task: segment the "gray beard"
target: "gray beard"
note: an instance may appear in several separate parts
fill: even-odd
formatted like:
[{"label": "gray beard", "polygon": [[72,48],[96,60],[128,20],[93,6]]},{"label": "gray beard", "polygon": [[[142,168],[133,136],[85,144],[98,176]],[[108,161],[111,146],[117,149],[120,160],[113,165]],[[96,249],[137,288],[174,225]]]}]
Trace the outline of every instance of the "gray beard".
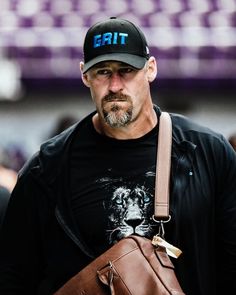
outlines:
[{"label": "gray beard", "polygon": [[117,106],[115,105],[114,105],[109,112],[107,112],[103,111],[104,118],[106,123],[111,127],[116,128],[124,127],[126,126],[131,122],[132,118],[132,110],[131,108],[126,111],[122,111],[122,112],[122,114],[118,114],[118,112],[121,112]]}]

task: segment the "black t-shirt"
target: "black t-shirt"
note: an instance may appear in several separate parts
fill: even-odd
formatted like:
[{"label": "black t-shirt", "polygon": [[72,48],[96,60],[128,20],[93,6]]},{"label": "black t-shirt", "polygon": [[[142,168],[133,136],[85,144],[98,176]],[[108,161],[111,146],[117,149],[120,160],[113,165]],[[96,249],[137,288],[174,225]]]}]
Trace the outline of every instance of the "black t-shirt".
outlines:
[{"label": "black t-shirt", "polygon": [[133,234],[149,237],[153,235],[155,225],[151,218],[153,214],[155,176],[158,127],[153,128],[150,132],[139,139],[119,140],[96,133],[91,120],[85,124],[85,125],[74,138],[70,152],[70,178],[71,206],[74,217],[79,230],[86,242],[96,254],[100,254],[117,241],[126,236]]}]

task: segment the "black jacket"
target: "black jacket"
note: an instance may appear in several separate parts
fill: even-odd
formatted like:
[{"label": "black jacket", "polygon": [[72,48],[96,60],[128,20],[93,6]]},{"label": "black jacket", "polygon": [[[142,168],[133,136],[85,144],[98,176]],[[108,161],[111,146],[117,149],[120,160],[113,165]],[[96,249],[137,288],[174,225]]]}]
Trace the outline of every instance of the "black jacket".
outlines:
[{"label": "black jacket", "polygon": [[[176,272],[185,293],[191,295],[200,295],[221,294],[221,288],[227,285],[230,290],[229,294],[236,294],[236,154],[224,137],[206,128],[202,127],[179,115],[171,114],[173,127],[172,166],[171,195],[170,206],[172,220],[166,227],[166,239],[182,250],[183,254],[175,262]],[[0,295],[32,295],[36,294],[45,295],[51,294],[72,276],[93,259],[92,253],[75,228],[70,208],[68,192],[68,171],[67,161],[70,144],[75,132],[79,132],[85,121],[91,119],[92,113],[87,118],[42,145],[40,150],[24,167],[21,172],[16,186],[12,194],[0,238]]]}]

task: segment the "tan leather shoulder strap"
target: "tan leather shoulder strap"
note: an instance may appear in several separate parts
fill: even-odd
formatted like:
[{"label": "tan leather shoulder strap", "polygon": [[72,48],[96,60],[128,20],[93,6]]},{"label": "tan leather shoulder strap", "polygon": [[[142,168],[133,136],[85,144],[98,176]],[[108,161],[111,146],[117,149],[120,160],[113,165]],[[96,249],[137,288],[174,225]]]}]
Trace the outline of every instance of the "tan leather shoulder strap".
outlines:
[{"label": "tan leather shoulder strap", "polygon": [[159,121],[159,133],[158,138],[157,159],[156,172],[155,195],[155,200],[154,215],[155,219],[165,218],[169,218],[169,192],[170,178],[171,158],[172,136],[172,124],[170,116],[167,112],[162,112]]}]

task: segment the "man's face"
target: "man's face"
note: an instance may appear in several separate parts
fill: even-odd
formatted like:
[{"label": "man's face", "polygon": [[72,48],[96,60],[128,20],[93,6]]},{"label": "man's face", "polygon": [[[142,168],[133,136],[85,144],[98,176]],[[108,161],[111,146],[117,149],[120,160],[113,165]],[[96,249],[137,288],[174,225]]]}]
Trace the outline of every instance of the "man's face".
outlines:
[{"label": "man's face", "polygon": [[103,62],[96,65],[85,74],[86,76],[87,85],[90,89],[92,98],[95,103],[98,112],[101,118],[111,127],[117,128],[126,126],[131,122],[135,120],[144,104],[149,98],[149,83],[147,75],[147,69],[146,65],[142,70],[138,70],[124,63],[111,61],[109,62]]}]

